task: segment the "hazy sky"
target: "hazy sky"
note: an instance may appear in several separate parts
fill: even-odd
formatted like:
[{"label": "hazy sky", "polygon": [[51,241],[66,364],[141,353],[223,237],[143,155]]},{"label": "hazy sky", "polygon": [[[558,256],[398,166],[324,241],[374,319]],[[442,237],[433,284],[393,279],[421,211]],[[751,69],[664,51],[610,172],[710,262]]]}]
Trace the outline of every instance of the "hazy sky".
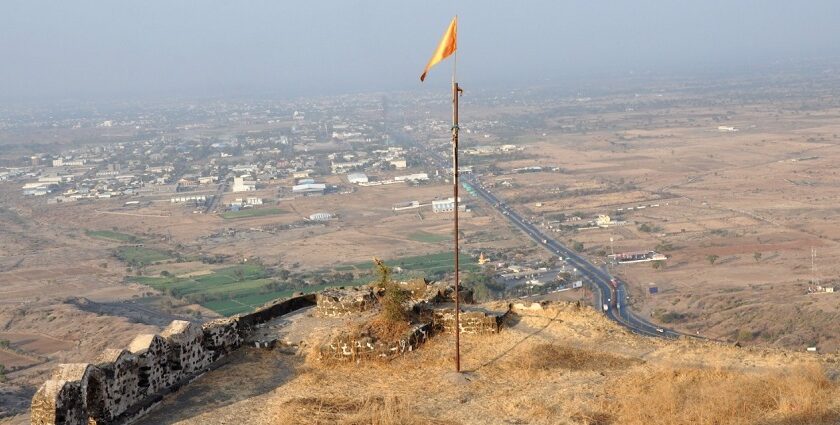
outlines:
[{"label": "hazy sky", "polygon": [[[722,70],[744,71],[759,65],[794,61],[804,58],[840,56],[840,1],[640,1],[478,0],[472,1],[336,0],[210,1],[206,0],[80,1],[3,0],[0,4],[0,99],[16,99],[182,95],[193,96],[263,93],[287,95],[421,88],[418,77],[452,15],[459,13],[459,76],[466,85],[492,86],[499,83],[552,81],[596,75],[625,75],[631,71],[681,74]],[[450,69],[446,64],[434,70],[425,85],[433,89],[448,82]]]}]

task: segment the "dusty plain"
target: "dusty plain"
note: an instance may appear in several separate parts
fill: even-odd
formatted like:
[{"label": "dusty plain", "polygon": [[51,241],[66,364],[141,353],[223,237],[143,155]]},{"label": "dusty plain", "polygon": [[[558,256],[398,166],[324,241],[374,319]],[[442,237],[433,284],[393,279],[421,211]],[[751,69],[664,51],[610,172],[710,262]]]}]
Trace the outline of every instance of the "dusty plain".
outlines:
[{"label": "dusty plain", "polygon": [[[611,266],[611,271],[630,283],[633,308],[665,326],[712,339],[781,346],[801,350],[813,345],[821,351],[835,351],[840,343],[840,332],[832,325],[840,316],[840,303],[834,293],[820,292],[820,287],[833,287],[838,283],[840,244],[838,199],[840,178],[835,165],[840,159],[840,109],[830,90],[793,94],[781,101],[781,94],[729,88],[698,94],[665,92],[586,100],[581,108],[593,112],[546,117],[544,131],[517,139],[536,157],[495,162],[504,172],[481,179],[499,195],[537,222],[547,223],[559,214],[569,217],[579,212],[586,220],[604,214],[625,224],[601,229],[559,231],[555,236],[569,244],[579,240],[595,264],[604,264],[609,253],[656,250],[670,257],[659,269],[648,263]],[[532,166],[543,166],[543,172],[515,174],[510,170]],[[732,127],[738,131],[720,130],[718,126]],[[654,285],[659,294],[649,293]]]}]

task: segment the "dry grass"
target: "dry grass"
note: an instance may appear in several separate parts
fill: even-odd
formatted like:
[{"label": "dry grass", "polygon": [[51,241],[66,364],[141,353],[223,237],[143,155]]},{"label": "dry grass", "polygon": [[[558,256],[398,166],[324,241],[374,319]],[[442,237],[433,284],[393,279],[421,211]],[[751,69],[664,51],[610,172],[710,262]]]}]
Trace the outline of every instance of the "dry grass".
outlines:
[{"label": "dry grass", "polygon": [[[835,423],[840,417],[836,409],[840,404],[837,384],[826,378],[826,373],[837,373],[834,363],[826,363],[827,371],[813,365],[821,358],[803,353],[744,350],[704,342],[660,341],[627,334],[588,309],[567,308],[546,311],[546,317],[522,316],[519,322],[499,334],[488,336],[462,335],[462,369],[467,371],[464,381],[453,377],[454,335],[441,332],[417,350],[386,362],[304,363],[291,373],[273,365],[284,363],[274,361],[261,365],[247,364],[247,370],[283,374],[275,390],[230,405],[211,408],[214,402],[202,400],[200,409],[209,409],[206,414],[185,420],[184,424],[238,423],[269,424],[429,424],[633,425],[650,424],[743,425],[748,424],[783,425]],[[231,388],[252,388],[243,372],[222,369],[205,374],[206,386],[227,395]],[[219,417],[238,419],[219,421]]]},{"label": "dry grass", "polygon": [[387,343],[395,342],[406,336],[406,334],[412,329],[408,321],[409,320],[395,321],[386,319],[381,316],[378,316],[366,324],[367,329],[370,335],[377,339]]},{"label": "dry grass", "polygon": [[326,398],[309,397],[311,398],[296,398],[288,401],[279,409],[275,423],[291,423],[305,425],[336,424],[347,425],[411,425],[418,424],[446,425],[451,423],[420,415],[412,409],[411,403],[396,397],[370,397],[366,399]]},{"label": "dry grass", "polygon": [[604,409],[612,415],[614,423],[655,425],[664,424],[730,425],[753,424],[782,425],[838,423],[840,415],[834,402],[837,397],[837,384],[829,381],[821,367],[811,365],[792,367],[786,370],[752,373],[720,369],[675,368],[661,367],[633,372],[617,380],[608,390],[609,400]]},{"label": "dry grass", "polygon": [[520,353],[510,360],[510,364],[522,369],[534,371],[547,371],[557,369],[563,369],[576,371],[588,370],[622,369],[642,362],[640,360],[616,356],[612,354],[565,346],[544,343],[535,345]]}]

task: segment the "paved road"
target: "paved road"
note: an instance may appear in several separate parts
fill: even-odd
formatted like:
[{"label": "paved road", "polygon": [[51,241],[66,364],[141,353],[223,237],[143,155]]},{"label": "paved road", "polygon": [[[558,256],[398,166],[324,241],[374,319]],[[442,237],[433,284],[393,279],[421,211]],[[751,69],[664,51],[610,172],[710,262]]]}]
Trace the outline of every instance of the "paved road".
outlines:
[{"label": "paved road", "polygon": [[[566,263],[574,267],[579,271],[583,278],[589,281],[595,289],[595,301],[596,308],[605,313],[608,318],[626,327],[636,333],[653,337],[668,338],[677,338],[683,334],[667,329],[659,327],[636,315],[627,304],[627,294],[626,283],[610,275],[607,271],[600,269],[576,252],[564,246],[549,235],[545,234],[533,224],[524,219],[515,211],[494,195],[479,182],[474,175],[467,173],[460,173],[461,181],[466,182],[474,188],[477,195],[506,217],[517,227],[542,247],[563,258]],[[429,155],[429,161],[437,167],[444,170],[451,169],[443,155],[425,146],[425,150]],[[611,295],[611,282],[614,278],[617,287],[615,308],[611,307],[606,311],[601,307],[605,304],[612,304],[609,300]]]},{"label": "paved road", "polygon": [[637,333],[656,337],[673,338],[680,337],[679,333],[659,327],[634,314],[627,304],[627,295],[626,284],[619,279],[612,276],[606,271],[597,267],[582,256],[563,245],[524,218],[485,188],[473,176],[463,175],[462,179],[474,188],[476,194],[511,221],[518,228],[526,234],[539,245],[564,259],[568,265],[575,267],[580,273],[584,279],[588,280],[596,290],[596,305],[601,311],[604,304],[610,305],[611,289],[611,280],[615,279],[617,286],[615,308],[610,307],[605,313],[609,318],[627,327]]},{"label": "paved road", "polygon": [[215,194],[214,194],[204,210],[204,214],[208,214],[214,212],[218,207],[221,201],[223,194],[227,188],[227,182],[221,182],[218,186]]}]

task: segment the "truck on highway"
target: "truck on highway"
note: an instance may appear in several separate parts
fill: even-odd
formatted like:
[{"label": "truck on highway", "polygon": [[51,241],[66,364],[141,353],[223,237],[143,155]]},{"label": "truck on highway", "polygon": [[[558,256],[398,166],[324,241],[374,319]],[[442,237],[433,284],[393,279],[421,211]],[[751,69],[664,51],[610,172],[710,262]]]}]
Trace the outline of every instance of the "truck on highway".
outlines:
[{"label": "truck on highway", "polygon": [[604,312],[608,312],[609,310],[609,305],[607,304],[603,304],[603,310]]}]

